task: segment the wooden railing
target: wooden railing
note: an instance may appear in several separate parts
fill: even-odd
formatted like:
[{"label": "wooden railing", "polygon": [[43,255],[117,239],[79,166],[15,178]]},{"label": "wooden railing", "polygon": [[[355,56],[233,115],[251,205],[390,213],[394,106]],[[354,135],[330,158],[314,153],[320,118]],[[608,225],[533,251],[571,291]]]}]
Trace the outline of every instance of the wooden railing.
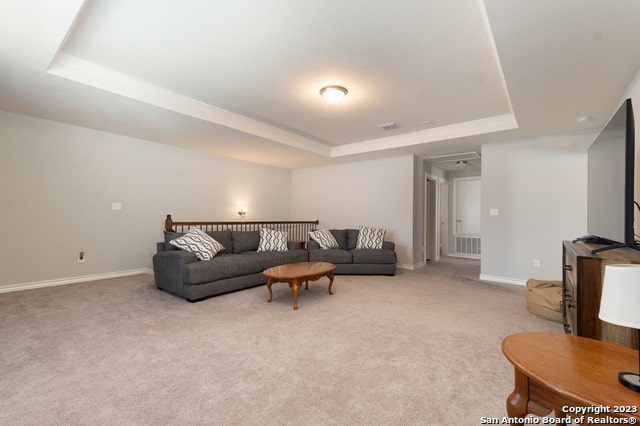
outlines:
[{"label": "wooden railing", "polygon": [[308,232],[315,230],[320,220],[310,221],[173,221],[170,214],[166,216],[165,225],[165,230],[169,232],[186,232],[191,227],[196,227],[204,231],[219,231],[223,230],[242,231],[253,231],[262,228],[272,229],[280,231],[287,231],[289,241],[306,241],[308,238]]}]

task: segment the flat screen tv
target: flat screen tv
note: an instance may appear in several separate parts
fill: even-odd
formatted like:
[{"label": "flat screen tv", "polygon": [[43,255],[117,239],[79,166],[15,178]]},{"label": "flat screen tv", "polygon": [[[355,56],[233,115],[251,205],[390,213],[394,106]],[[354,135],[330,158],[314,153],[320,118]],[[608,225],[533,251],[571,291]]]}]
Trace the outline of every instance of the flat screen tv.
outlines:
[{"label": "flat screen tv", "polygon": [[588,241],[606,245],[593,251],[597,252],[614,248],[627,247],[637,248],[634,233],[634,163],[635,153],[634,122],[632,104],[631,99],[627,99],[613,116],[590,147],[588,151],[588,202],[587,221]]}]

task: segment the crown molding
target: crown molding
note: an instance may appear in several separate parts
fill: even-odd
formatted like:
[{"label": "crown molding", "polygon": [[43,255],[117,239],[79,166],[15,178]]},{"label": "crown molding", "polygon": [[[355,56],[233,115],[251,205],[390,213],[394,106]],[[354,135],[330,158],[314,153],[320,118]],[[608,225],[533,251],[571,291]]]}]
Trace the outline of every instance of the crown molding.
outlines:
[{"label": "crown molding", "polygon": [[62,52],[58,52],[47,71],[48,73],[152,105],[260,137],[320,155],[330,156],[330,147],[322,143],[211,105],[142,81],[116,71]]},{"label": "crown molding", "polygon": [[332,158],[360,154],[429,143],[433,142],[513,129],[519,127],[513,113],[496,116],[405,134],[335,146],[331,146],[232,112],[148,83],[116,71],[65,53],[60,51],[56,54],[47,71],[48,73],[158,107],[223,126],[309,152]]},{"label": "crown molding", "polygon": [[505,114],[461,123],[394,136],[370,140],[332,147],[331,157],[338,157],[404,147],[482,134],[518,128],[518,124],[513,114]]}]

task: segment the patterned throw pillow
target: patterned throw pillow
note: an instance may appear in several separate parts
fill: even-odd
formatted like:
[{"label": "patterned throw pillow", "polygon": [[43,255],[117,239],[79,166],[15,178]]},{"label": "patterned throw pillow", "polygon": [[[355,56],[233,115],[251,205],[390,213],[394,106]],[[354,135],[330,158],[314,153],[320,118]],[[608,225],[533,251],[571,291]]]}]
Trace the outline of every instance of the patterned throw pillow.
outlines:
[{"label": "patterned throw pillow", "polygon": [[284,231],[278,231],[269,229],[261,228],[260,231],[260,240],[257,251],[259,252],[276,251],[287,251],[287,240],[288,234]]},{"label": "patterned throw pillow", "polygon": [[204,232],[197,228],[190,228],[187,233],[180,237],[169,241],[169,244],[173,245],[183,250],[193,253],[201,260],[210,260],[220,251],[224,249],[224,246],[208,235]]},{"label": "patterned throw pillow", "polygon": [[338,248],[339,244],[333,235],[327,230],[317,230],[315,231],[309,232],[309,237],[315,241],[319,244],[321,249],[325,249]]},{"label": "patterned throw pillow", "polygon": [[378,228],[372,227],[360,226],[359,228],[358,241],[357,239],[356,249],[381,249],[383,245],[384,240],[385,228]]}]

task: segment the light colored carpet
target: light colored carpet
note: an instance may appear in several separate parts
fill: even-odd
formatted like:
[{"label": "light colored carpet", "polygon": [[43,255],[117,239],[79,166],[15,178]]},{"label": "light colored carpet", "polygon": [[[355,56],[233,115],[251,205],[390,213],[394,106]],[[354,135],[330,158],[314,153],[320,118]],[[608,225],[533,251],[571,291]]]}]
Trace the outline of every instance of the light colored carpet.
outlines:
[{"label": "light colored carpet", "polygon": [[299,425],[479,425],[481,417],[504,417],[506,396],[513,390],[513,369],[501,352],[501,339],[512,333],[535,330],[562,332],[562,325],[533,316],[526,309],[523,287],[478,282],[479,262],[448,258],[415,271],[399,271],[395,277],[336,276],[332,296],[327,293],[328,279],[310,283],[310,290],[301,290],[298,312],[293,310],[291,292],[287,284],[273,284],[274,301],[267,304],[268,293],[265,285],[192,304],[156,289],[150,276],[145,275],[12,293],[0,294],[0,424],[134,424]]}]

